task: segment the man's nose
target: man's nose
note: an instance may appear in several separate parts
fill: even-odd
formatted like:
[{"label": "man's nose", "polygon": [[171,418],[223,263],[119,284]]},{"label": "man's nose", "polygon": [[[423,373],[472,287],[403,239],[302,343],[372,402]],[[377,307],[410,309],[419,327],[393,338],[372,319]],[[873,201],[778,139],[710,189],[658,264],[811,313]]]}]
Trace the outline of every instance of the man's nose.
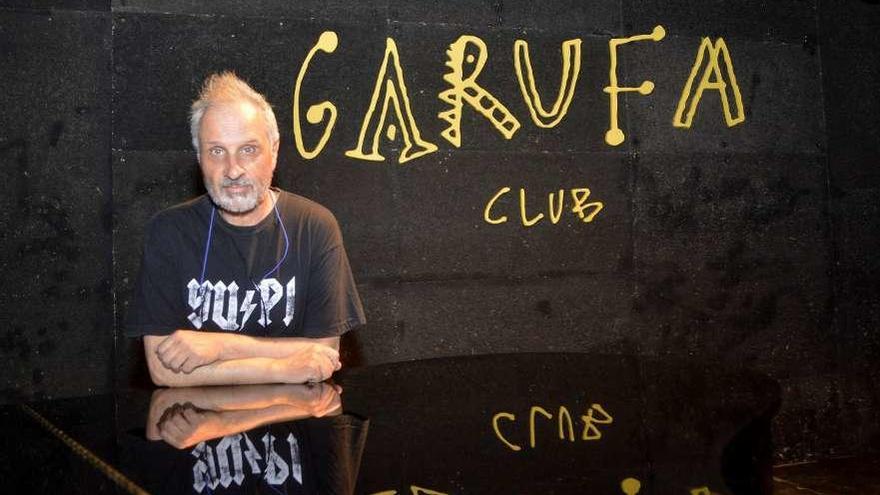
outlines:
[{"label": "man's nose", "polygon": [[232,179],[236,179],[240,177],[244,174],[246,170],[244,166],[235,154],[231,154],[228,159],[225,174],[227,178]]}]

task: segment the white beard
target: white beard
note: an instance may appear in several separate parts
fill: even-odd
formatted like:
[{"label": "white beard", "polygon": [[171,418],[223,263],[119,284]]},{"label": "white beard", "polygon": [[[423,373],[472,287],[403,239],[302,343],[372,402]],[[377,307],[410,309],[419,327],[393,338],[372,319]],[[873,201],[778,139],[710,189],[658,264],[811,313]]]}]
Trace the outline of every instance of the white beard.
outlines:
[{"label": "white beard", "polygon": [[[215,204],[222,210],[232,213],[246,213],[252,211],[260,204],[268,189],[268,184],[260,184],[248,179],[242,179],[236,180],[224,179],[219,187],[215,185],[206,185],[209,195]],[[223,187],[231,185],[244,186],[248,186],[247,192],[240,194],[230,194]]]}]

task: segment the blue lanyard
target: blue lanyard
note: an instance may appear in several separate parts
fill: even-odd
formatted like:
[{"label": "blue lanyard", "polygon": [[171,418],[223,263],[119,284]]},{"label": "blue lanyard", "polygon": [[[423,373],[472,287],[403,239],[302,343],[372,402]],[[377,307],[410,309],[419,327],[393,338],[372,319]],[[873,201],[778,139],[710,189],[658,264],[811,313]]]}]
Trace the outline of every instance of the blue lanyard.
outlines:
[{"label": "blue lanyard", "polygon": [[[277,271],[287,258],[289,250],[289,237],[285,226],[281,218],[277,205],[277,201],[273,201],[273,209],[277,220],[279,224],[285,241],[283,254],[276,264],[260,278],[261,281],[267,277],[272,273]],[[203,257],[202,269],[199,282],[200,286],[204,283],[208,258],[212,242],[216,211],[216,206],[212,206],[212,210],[210,219],[208,232]],[[255,287],[258,287],[256,282],[251,280]]]}]

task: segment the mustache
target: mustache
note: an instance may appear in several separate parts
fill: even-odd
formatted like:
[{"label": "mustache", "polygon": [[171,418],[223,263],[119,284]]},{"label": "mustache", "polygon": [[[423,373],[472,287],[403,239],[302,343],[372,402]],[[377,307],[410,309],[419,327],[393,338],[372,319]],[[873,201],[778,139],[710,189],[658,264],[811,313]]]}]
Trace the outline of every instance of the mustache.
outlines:
[{"label": "mustache", "polygon": [[221,183],[221,187],[231,187],[229,186],[237,187],[252,186],[254,185],[252,180],[246,178],[242,178],[234,179],[224,178]]}]

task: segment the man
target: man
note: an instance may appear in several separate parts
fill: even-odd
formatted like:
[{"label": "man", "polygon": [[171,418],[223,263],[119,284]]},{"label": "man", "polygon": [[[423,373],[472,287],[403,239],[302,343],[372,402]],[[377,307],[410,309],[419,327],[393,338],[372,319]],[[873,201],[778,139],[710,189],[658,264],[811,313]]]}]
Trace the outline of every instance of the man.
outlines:
[{"label": "man", "polygon": [[129,336],[142,336],[151,377],[158,386],[315,382],[325,380],[340,367],[338,351],[340,334],[366,322],[335,218],[327,209],[307,199],[270,186],[279,150],[279,134],[274,114],[264,97],[230,72],[210,76],[192,107],[190,121],[192,139],[208,194],[158,213],[148,226],[140,273],[126,331]]}]

